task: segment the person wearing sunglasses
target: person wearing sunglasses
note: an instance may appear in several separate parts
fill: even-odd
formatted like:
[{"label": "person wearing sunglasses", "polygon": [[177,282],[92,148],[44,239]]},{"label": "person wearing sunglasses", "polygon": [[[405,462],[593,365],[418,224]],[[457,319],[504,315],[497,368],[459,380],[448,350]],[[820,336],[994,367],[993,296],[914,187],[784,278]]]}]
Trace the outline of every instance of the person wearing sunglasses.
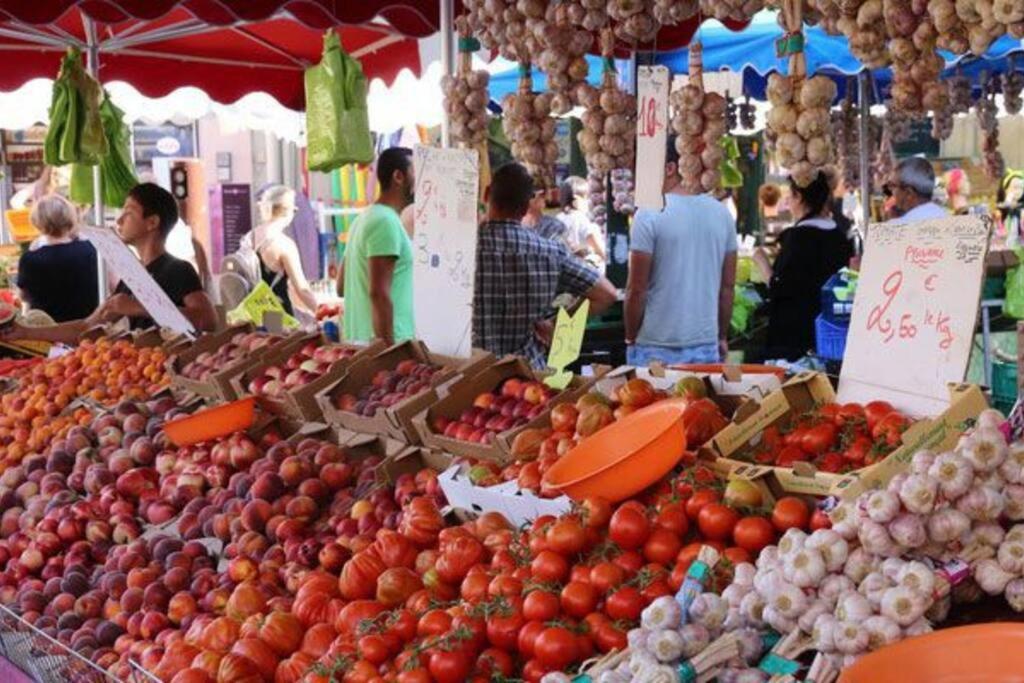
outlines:
[{"label": "person wearing sunglasses", "polygon": [[900,161],[887,183],[883,187],[883,192],[899,217],[894,221],[904,223],[948,217],[949,213],[941,206],[933,201],[936,180],[934,169],[929,161],[921,157],[910,157]]}]

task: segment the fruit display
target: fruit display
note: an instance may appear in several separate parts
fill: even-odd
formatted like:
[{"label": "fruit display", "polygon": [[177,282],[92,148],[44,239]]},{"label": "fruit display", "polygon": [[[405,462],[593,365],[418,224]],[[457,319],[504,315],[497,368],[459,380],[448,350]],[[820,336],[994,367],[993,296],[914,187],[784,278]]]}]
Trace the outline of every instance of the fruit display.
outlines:
[{"label": "fruit display", "polygon": [[375,416],[380,409],[392,406],[403,400],[414,396],[432,387],[432,379],[444,369],[432,364],[411,359],[407,359],[399,362],[394,369],[381,369],[374,374],[370,384],[361,388],[357,394],[345,393],[333,397],[334,406],[340,410],[370,417]]},{"label": "fruit display", "polygon": [[250,394],[279,400],[289,391],[311,383],[324,375],[339,361],[351,358],[359,351],[356,347],[339,345],[321,344],[314,339],[304,343],[279,362],[274,362],[256,372],[246,385]]},{"label": "fruit display", "polygon": [[489,444],[493,442],[497,434],[523,426],[543,413],[554,392],[541,382],[513,376],[503,381],[497,389],[477,395],[471,406],[467,408],[455,419],[439,415],[434,417],[431,427],[436,434],[462,441]]},{"label": "fruit display", "polygon": [[208,379],[212,374],[227,366],[249,357],[261,350],[266,350],[274,343],[280,340],[280,336],[251,331],[249,332],[240,332],[231,337],[227,342],[212,350],[200,353],[192,360],[182,367],[180,373],[183,377],[194,380],[201,381]]}]

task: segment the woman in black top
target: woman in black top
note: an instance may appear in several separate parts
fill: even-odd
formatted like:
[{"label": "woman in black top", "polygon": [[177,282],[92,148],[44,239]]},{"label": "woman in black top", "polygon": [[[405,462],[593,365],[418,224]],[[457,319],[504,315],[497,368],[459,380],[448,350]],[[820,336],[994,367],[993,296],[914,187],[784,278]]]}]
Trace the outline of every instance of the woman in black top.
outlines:
[{"label": "woman in black top", "polygon": [[755,262],[769,282],[768,307],[769,321],[764,358],[796,360],[815,347],[815,319],[820,312],[821,304],[820,290],[829,277],[848,263],[853,253],[853,246],[848,234],[849,222],[844,220],[837,224],[833,212],[831,187],[826,175],[820,171],[814,181],[804,188],[799,187],[790,179],[791,213],[799,219],[779,235],[780,250],[774,264],[769,263],[763,252],[755,252]]},{"label": "woman in black top", "polygon": [[296,210],[294,189],[279,185],[274,185],[265,190],[260,196],[258,207],[262,221],[253,231],[252,240],[260,262],[260,276],[271,288],[278,297],[289,314],[294,314],[295,304],[300,303],[310,314],[315,314],[317,303],[315,296],[304,274],[297,244],[284,232],[294,218]]},{"label": "woman in black top", "polygon": [[51,194],[40,198],[33,206],[30,221],[43,234],[36,248],[23,254],[19,262],[17,281],[22,297],[30,307],[44,311],[57,323],[88,317],[99,304],[97,257],[95,249],[90,242],[79,238],[76,233],[77,211],[64,197]]}]

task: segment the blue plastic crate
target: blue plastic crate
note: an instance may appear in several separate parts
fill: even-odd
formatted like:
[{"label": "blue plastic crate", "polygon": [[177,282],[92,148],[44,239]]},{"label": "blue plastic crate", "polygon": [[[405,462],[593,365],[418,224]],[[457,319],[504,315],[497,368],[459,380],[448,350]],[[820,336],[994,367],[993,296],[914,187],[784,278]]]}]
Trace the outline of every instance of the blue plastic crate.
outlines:
[{"label": "blue plastic crate", "polygon": [[854,295],[856,288],[856,278],[844,268],[831,276],[821,288],[821,314],[827,321],[841,323],[848,322],[852,314]]},{"label": "blue plastic crate", "polygon": [[844,354],[849,325],[828,321],[822,314],[816,318],[815,325],[816,347],[818,356],[824,359],[841,361]]}]

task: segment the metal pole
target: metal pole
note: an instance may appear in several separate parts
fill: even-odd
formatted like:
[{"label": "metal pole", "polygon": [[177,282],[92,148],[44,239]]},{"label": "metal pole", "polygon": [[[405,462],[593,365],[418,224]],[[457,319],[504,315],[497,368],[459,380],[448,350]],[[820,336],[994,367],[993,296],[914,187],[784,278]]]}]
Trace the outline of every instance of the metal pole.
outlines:
[{"label": "metal pole", "polygon": [[[454,0],[440,0],[440,33],[442,70],[444,75],[453,75],[455,70],[454,19]],[[450,121],[446,112],[442,121],[442,146],[446,148],[450,146]]]},{"label": "metal pole", "polygon": [[863,69],[858,75],[860,114],[859,158],[860,188],[862,211],[862,240],[866,237],[867,229],[871,218],[870,205],[871,191],[869,153],[870,143],[870,106],[871,102],[870,83],[870,76],[867,69]]},{"label": "metal pole", "polygon": [[[99,47],[95,25],[90,18],[83,14],[82,19],[86,37],[87,70],[90,76],[99,81]],[[93,166],[93,220],[97,228],[104,228],[104,209],[99,164]],[[105,301],[107,293],[105,265],[104,261],[97,250],[99,299],[101,303]]]}]

